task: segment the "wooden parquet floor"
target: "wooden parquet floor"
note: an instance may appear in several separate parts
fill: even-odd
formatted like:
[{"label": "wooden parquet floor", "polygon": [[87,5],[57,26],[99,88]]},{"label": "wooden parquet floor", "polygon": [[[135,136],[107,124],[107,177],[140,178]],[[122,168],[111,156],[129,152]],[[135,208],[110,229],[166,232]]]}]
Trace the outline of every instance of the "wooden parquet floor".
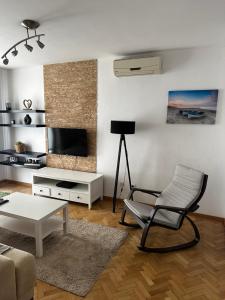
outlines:
[{"label": "wooden parquet floor", "polygon": [[[71,218],[84,219],[90,222],[121,228],[129,232],[129,237],[109,263],[90,292],[84,299],[87,300],[142,300],[146,299],[159,300],[175,300],[179,299],[186,300],[210,300],[225,299],[225,228],[222,221],[201,216],[195,215],[192,217],[200,229],[201,237],[200,243],[196,246],[190,249],[168,254],[152,254],[140,252],[137,247],[141,234],[141,230],[123,227],[118,224],[122,203],[119,203],[116,214],[111,213],[111,201],[105,199],[102,201],[98,201],[93,205],[93,209],[89,211],[86,206],[77,204],[70,204],[69,209],[69,214]],[[151,245],[163,245],[175,243],[192,237],[192,233],[190,229],[189,224],[185,223],[182,230],[178,231],[171,231],[161,228],[154,228],[151,233]],[[83,299],[37,280],[35,290],[35,300],[76,300]],[[31,193],[31,188],[19,184],[9,183],[0,186],[0,191],[19,191],[27,193]]]}]

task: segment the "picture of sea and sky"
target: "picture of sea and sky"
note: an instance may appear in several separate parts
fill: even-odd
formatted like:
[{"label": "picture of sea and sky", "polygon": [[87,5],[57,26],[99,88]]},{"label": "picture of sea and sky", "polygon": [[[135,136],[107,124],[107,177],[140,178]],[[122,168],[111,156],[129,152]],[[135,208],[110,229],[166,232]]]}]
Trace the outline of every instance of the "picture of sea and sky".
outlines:
[{"label": "picture of sea and sky", "polygon": [[216,116],[217,105],[218,95],[218,90],[189,90],[185,91],[169,91],[168,96],[168,104],[167,119],[167,123],[174,124],[215,124]]}]

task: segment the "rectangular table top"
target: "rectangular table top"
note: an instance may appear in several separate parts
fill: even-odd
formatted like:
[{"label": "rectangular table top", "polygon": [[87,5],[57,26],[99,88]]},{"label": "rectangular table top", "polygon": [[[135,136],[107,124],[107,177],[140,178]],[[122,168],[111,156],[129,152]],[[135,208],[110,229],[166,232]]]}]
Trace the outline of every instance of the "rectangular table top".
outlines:
[{"label": "rectangular table top", "polygon": [[68,202],[50,198],[44,197],[35,196],[22,193],[16,192],[4,197],[10,201],[0,206],[0,215],[2,215],[14,217],[36,221],[39,221],[53,214],[60,209],[62,209],[68,205]]}]

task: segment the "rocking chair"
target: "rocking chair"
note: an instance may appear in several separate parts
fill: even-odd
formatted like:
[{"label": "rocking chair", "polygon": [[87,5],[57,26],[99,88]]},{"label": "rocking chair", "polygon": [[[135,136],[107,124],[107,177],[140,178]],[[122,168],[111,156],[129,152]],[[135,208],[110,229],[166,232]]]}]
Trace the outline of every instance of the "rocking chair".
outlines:
[{"label": "rocking chair", "polygon": [[[149,190],[133,187],[129,196],[129,198],[124,200],[124,206],[120,222],[120,224],[133,227],[139,227],[143,228],[143,231],[140,243],[139,249],[143,251],[150,252],[164,253],[191,247],[197,244],[200,239],[200,234],[197,227],[187,214],[194,212],[199,208],[198,204],[202,197],[205,191],[207,183],[208,175],[205,174],[197,170],[181,165],[177,165],[176,167],[174,176],[171,182],[164,191],[161,192],[153,190]],[[184,219],[187,219],[193,228],[195,235],[194,239],[189,242],[168,247],[160,248],[145,247],[146,240],[150,227],[155,226],[159,226],[175,230],[181,229]],[[157,198],[156,202],[154,207],[147,204],[141,203],[133,200],[133,194],[137,191],[142,192],[153,196]],[[136,224],[130,224],[125,221],[126,212],[130,213],[138,223]]]}]

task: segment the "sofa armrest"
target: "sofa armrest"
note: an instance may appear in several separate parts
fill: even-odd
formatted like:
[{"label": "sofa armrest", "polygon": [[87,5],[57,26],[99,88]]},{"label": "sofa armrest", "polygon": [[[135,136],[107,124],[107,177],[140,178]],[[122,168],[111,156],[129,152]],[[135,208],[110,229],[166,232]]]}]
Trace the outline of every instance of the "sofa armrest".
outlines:
[{"label": "sofa armrest", "polygon": [[9,258],[2,255],[0,255],[0,299],[9,300],[16,300],[16,286],[15,273],[15,269],[14,262]]},{"label": "sofa armrest", "polygon": [[34,288],[36,276],[35,271],[35,260],[33,255],[24,251],[13,248],[9,251],[7,251],[5,255],[13,261],[15,268],[16,284],[16,288],[17,300],[30,300],[33,296],[34,292]]}]

